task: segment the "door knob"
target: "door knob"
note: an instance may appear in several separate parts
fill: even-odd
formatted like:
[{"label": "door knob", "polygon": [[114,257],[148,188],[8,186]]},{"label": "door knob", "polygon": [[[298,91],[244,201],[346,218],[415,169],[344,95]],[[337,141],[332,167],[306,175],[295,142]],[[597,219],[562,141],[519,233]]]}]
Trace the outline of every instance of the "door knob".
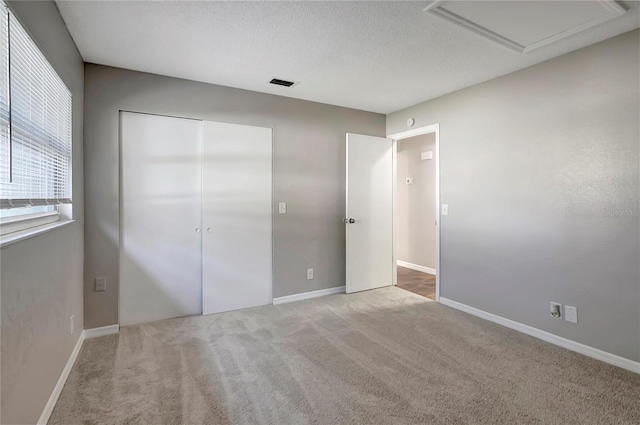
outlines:
[{"label": "door knob", "polygon": [[200,231],[200,228],[196,228],[195,231],[195,232],[200,233],[201,229]]},{"label": "door knob", "polygon": [[207,232],[210,233],[212,232],[212,228],[207,228]]},{"label": "door knob", "polygon": [[344,223],[347,224],[351,224],[355,223],[355,219],[351,218],[347,219],[348,218],[343,218]]}]

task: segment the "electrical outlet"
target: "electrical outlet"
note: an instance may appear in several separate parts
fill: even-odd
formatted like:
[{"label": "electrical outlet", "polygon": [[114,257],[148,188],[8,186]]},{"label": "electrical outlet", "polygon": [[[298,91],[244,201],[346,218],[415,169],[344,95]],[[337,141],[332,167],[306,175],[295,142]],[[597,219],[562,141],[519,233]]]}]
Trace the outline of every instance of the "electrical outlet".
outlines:
[{"label": "electrical outlet", "polygon": [[307,280],[312,280],[314,277],[314,269],[312,268],[308,269],[307,270]]},{"label": "electrical outlet", "polygon": [[566,304],[564,309],[565,315],[565,320],[569,322],[576,323],[577,325],[578,321],[577,312],[577,307],[570,306]]},{"label": "electrical outlet", "polygon": [[562,316],[562,304],[551,302],[550,305],[550,313],[552,317],[557,318],[561,318]]},{"label": "electrical outlet", "polygon": [[106,291],[106,285],[107,281],[106,277],[99,277],[95,279],[95,291],[97,292]]},{"label": "electrical outlet", "polygon": [[71,315],[70,320],[70,335],[73,335],[74,331],[74,315]]}]

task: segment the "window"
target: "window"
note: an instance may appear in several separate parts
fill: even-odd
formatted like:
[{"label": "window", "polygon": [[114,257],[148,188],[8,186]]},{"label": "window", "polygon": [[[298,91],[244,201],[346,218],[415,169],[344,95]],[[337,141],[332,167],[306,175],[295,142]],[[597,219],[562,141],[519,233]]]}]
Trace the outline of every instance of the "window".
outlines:
[{"label": "window", "polygon": [[72,97],[70,92],[24,29],[2,1],[0,4],[0,221],[0,235],[59,220],[59,206],[71,203],[71,185]]}]

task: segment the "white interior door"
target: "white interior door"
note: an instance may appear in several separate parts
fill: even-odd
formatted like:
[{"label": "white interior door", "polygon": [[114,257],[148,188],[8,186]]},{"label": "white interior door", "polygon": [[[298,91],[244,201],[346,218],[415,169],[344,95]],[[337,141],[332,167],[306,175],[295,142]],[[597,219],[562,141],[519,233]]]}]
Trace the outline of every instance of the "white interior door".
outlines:
[{"label": "white interior door", "polygon": [[204,121],[203,131],[203,315],[268,304],[272,304],[272,129],[265,128]]},{"label": "white interior door", "polygon": [[120,326],[202,313],[201,291],[201,121],[145,114],[121,112],[121,189]]},{"label": "white interior door", "polygon": [[392,285],[393,279],[393,141],[390,139],[347,133],[347,157],[346,236],[346,292],[350,293]]}]

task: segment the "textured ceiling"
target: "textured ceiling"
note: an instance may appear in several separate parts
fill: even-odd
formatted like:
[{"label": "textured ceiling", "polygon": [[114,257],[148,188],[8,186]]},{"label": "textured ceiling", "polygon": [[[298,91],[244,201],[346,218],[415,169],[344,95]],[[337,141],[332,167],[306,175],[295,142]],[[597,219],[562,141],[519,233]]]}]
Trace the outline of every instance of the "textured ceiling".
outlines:
[{"label": "textured ceiling", "polygon": [[[428,2],[367,2],[345,1],[249,2],[57,1],[58,7],[85,61],[90,62],[349,107],[382,113],[389,113],[444,94],[512,72],[639,27],[638,2],[624,2],[633,8],[625,15],[602,25],[526,54],[517,53],[422,10]],[[292,89],[267,84],[272,76],[301,82]]]}]

